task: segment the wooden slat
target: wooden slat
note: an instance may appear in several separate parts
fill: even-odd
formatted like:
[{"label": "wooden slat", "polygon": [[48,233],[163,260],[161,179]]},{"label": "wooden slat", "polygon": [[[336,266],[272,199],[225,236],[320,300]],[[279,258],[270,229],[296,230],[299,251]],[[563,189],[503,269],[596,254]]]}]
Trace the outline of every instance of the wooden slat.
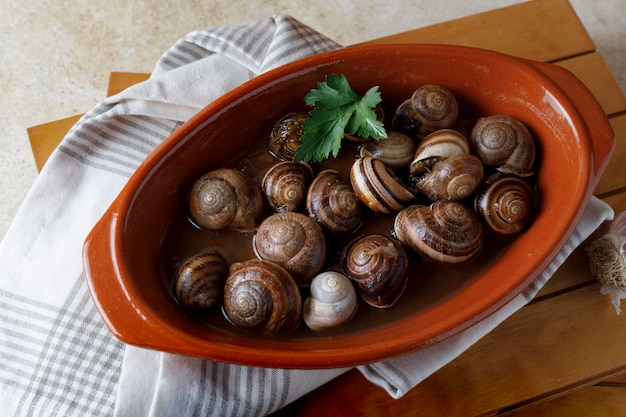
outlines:
[{"label": "wooden slat", "polygon": [[80,119],[81,115],[77,115],[63,119],[31,127],[27,129],[30,143],[37,170],[40,172],[52,152],[63,138],[69,129]]},{"label": "wooden slat", "polygon": [[544,62],[551,62],[594,51],[595,45],[567,0],[544,0],[523,3],[431,26],[373,40],[365,43],[439,43],[469,46],[476,46],[517,56]]},{"label": "wooden slat", "polygon": [[124,90],[133,85],[146,80],[150,77],[150,74],[144,73],[122,72],[111,72],[108,85],[107,96],[111,96],[123,91]]},{"label": "wooden slat", "polygon": [[601,195],[626,188],[626,175],[624,175],[624,161],[626,161],[626,113],[617,117],[611,118],[611,125],[615,133],[616,139],[616,145],[615,150],[608,164],[606,169],[595,190],[595,194]]}]

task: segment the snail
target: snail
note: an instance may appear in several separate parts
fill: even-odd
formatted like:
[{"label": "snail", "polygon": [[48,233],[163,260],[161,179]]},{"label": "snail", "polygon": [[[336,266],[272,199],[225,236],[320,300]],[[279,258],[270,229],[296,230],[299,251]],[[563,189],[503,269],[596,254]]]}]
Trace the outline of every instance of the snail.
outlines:
[{"label": "snail", "polygon": [[392,213],[402,209],[408,203],[414,199],[415,197],[395,174],[392,170],[387,167],[382,161],[369,157],[364,157],[356,160],[351,167],[350,180],[353,188],[359,200],[375,212],[382,213]]},{"label": "snail", "polygon": [[288,272],[278,265],[268,261],[252,259],[246,261],[234,263],[231,267],[224,286],[224,312],[229,321],[237,326],[254,330],[259,330],[268,334],[276,334],[295,330],[299,323],[302,311],[302,301],[298,286]]},{"label": "snail", "polygon": [[481,223],[474,212],[457,201],[439,200],[428,206],[424,205],[412,205],[400,211],[396,216],[394,222],[394,235],[403,243],[427,260],[442,264],[464,264],[474,259],[478,254],[482,246],[483,231]]},{"label": "snail", "polygon": [[479,118],[468,139],[473,153],[486,165],[495,167],[498,171],[526,177],[532,175],[536,152],[534,141],[528,129],[522,122],[508,115],[496,115]]},{"label": "snail", "polygon": [[262,180],[262,189],[267,199],[270,206],[275,212],[290,211],[298,211],[304,208],[304,206],[309,185],[314,175],[311,167],[307,163],[288,161],[283,161],[273,166],[267,171]]},{"label": "snail", "polygon": [[459,154],[448,158],[436,164],[431,172],[427,174],[417,182],[417,186],[428,199],[432,201],[445,199],[456,200],[460,200],[468,197],[474,193],[478,186],[482,183],[484,171],[482,162],[475,156],[468,154]]},{"label": "snail", "polygon": [[219,254],[211,252],[204,252],[189,257],[181,266],[178,270],[174,282],[174,294],[177,301],[186,309],[192,311],[200,311],[212,308],[220,303],[222,298],[222,288],[229,271],[227,263]]},{"label": "snail", "polygon": [[206,173],[195,182],[191,190],[188,203],[191,218],[200,227],[207,230],[224,230],[247,231],[253,230],[263,214],[264,202],[261,192],[252,179],[240,171],[232,168],[221,168]]},{"label": "snail", "polygon": [[488,178],[475,197],[474,210],[483,224],[485,233],[497,237],[509,237],[519,234],[530,222],[533,216],[534,192],[530,185],[521,178],[511,175],[495,174]]},{"label": "snail", "polygon": [[363,236],[351,246],[346,256],[345,267],[347,275],[356,284],[358,293],[365,302],[374,307],[381,308],[387,308],[395,304],[404,291],[407,283],[408,259],[406,253],[398,240],[382,235],[375,235]]},{"label": "snail", "polygon": [[327,169],[318,174],[312,182],[307,193],[306,204],[309,215],[321,225],[326,230],[333,233],[340,234],[353,231],[360,225],[361,219],[361,208],[359,200],[351,185],[337,170]]},{"label": "snail", "polygon": [[295,154],[298,146],[302,143],[300,140],[303,135],[302,128],[303,123],[310,116],[305,112],[294,112],[285,115],[278,121],[274,125],[270,134],[269,149],[273,154],[284,160],[291,160]]},{"label": "snail", "polygon": [[410,99],[405,100],[397,109],[391,124],[395,129],[403,131],[420,139],[437,130],[452,127],[458,121],[459,109],[457,101],[451,90],[444,86],[435,84],[426,84],[415,90]]},{"label": "snail", "polygon": [[302,213],[292,212],[283,212],[268,216],[259,226],[253,238],[253,245],[256,255],[261,259],[273,262],[283,267],[288,271],[299,286],[308,286],[312,278],[318,273],[324,265],[326,257],[326,246],[325,239],[322,229],[316,221]]},{"label": "snail", "polygon": [[457,131],[450,129],[441,129],[430,134],[423,139],[418,145],[409,170],[411,176],[418,177],[431,170],[435,164],[449,157],[460,154],[470,154],[470,148],[469,143],[464,135]]},{"label": "snail", "polygon": [[356,310],[357,306],[357,297],[356,292],[349,279],[344,275],[335,271],[325,271],[318,275],[312,280],[310,288],[310,296],[304,301],[303,310],[303,319],[306,325],[313,330],[319,330],[330,327],[336,326],[345,322],[351,318]]},{"label": "snail", "polygon": [[387,139],[375,140],[370,140],[363,143],[359,149],[359,154],[362,158],[368,156],[380,160],[392,169],[402,168],[410,164],[416,151],[416,143],[410,136],[398,131],[387,131]]}]

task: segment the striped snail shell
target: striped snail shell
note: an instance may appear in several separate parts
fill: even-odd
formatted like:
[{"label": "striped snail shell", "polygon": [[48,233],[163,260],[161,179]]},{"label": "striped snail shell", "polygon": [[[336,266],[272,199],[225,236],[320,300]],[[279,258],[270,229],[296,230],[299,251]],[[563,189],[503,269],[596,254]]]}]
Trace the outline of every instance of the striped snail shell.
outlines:
[{"label": "striped snail shell", "polygon": [[303,136],[302,127],[305,120],[310,116],[305,112],[294,112],[285,115],[275,123],[270,134],[269,149],[273,154],[282,159],[287,160],[291,160],[295,154],[298,147],[301,143],[301,137]]},{"label": "striped snail shell", "polygon": [[357,306],[357,297],[356,292],[349,279],[344,275],[335,271],[325,271],[315,277],[311,283],[310,290],[310,296],[306,298],[303,307],[303,319],[306,325],[313,330],[318,330],[339,325],[345,322],[351,318],[356,310]]},{"label": "striped snail shell", "polygon": [[375,140],[370,140],[365,142],[360,146],[359,151],[360,156],[364,157],[368,156],[382,161],[387,166],[393,169],[401,168],[410,164],[415,153],[417,145],[411,137],[399,131],[387,131],[387,139]]},{"label": "striped snail shell", "polygon": [[518,120],[507,115],[495,115],[480,118],[476,123],[470,135],[469,140],[473,153],[477,155],[485,165],[494,166],[499,172],[510,173],[525,177],[532,175],[536,152],[534,140],[526,126]]},{"label": "striped snail shell", "polygon": [[226,261],[217,253],[204,252],[189,257],[181,266],[178,270],[174,282],[174,294],[177,301],[186,309],[192,311],[200,311],[212,308],[220,303],[222,299],[222,288],[229,271]]},{"label": "striped snail shell", "polygon": [[238,170],[230,168],[221,168],[206,173],[195,182],[191,190],[188,202],[191,218],[200,227],[207,230],[224,230],[247,231],[253,230],[263,214],[264,200],[260,190],[250,177]]},{"label": "striped snail shell", "polygon": [[418,145],[413,159],[410,165],[409,173],[413,176],[420,176],[431,170],[435,164],[447,158],[460,154],[470,154],[470,148],[469,143],[464,135],[457,131],[450,129],[441,129],[430,134],[423,139]]},{"label": "striped snail shell", "polygon": [[292,276],[299,286],[308,286],[312,278],[318,273],[324,265],[326,257],[326,247],[325,238],[321,227],[316,221],[302,213],[292,212],[283,212],[268,216],[259,226],[253,238],[253,245],[257,256],[261,259],[273,262],[285,268]]},{"label": "striped snail shell", "polygon": [[356,241],[350,248],[346,257],[345,266],[348,277],[356,284],[358,293],[365,302],[374,307],[381,308],[391,307],[400,298],[407,284],[408,259],[406,253],[398,240],[382,235],[367,235]]},{"label": "striped snail shell", "polygon": [[484,173],[483,163],[476,157],[469,154],[459,154],[443,160],[436,164],[431,172],[425,175],[422,179],[417,182],[417,186],[428,199],[432,201],[445,199],[456,200],[460,200],[471,196],[482,182]]},{"label": "striped snail shell", "polygon": [[399,240],[426,259],[441,264],[460,264],[468,262],[477,256],[482,246],[483,235],[481,222],[473,211],[456,201],[438,200],[429,206],[421,205],[413,205],[399,212],[394,221],[394,233]]},{"label": "striped snail shell", "polygon": [[304,208],[304,206],[309,185],[314,175],[312,168],[307,164],[302,162],[284,161],[271,167],[264,176],[262,182],[262,189],[267,199],[270,206],[275,212],[290,211],[298,211]]},{"label": "striped snail shell", "polygon": [[318,174],[314,179],[309,188],[307,195],[306,204],[309,215],[321,225],[326,230],[333,233],[340,234],[350,232],[356,229],[361,224],[361,208],[359,200],[351,185],[337,170],[327,169]]},{"label": "striped snail shell", "polygon": [[415,90],[410,99],[405,100],[397,109],[392,122],[392,126],[397,129],[412,134],[421,139],[433,132],[437,130],[451,127],[458,121],[459,109],[457,101],[451,90],[444,86],[435,84],[426,84]]},{"label": "striped snail shell", "polygon": [[521,178],[511,175],[495,174],[487,179],[475,199],[475,211],[482,222],[486,234],[497,237],[507,237],[516,235],[526,228],[533,216],[533,208],[535,200],[534,192],[530,185]]},{"label": "striped snail shell", "polygon": [[254,330],[259,330],[268,334],[276,334],[295,330],[299,323],[302,310],[302,301],[299,289],[288,272],[278,265],[268,261],[253,259],[233,264],[230,269],[230,273],[226,279],[224,289],[224,312],[229,320],[237,326]]},{"label": "striped snail shell", "polygon": [[353,188],[359,200],[375,212],[382,213],[392,213],[400,210],[415,197],[406,187],[395,173],[381,161],[370,157],[364,157],[356,160],[351,167],[350,180]]}]

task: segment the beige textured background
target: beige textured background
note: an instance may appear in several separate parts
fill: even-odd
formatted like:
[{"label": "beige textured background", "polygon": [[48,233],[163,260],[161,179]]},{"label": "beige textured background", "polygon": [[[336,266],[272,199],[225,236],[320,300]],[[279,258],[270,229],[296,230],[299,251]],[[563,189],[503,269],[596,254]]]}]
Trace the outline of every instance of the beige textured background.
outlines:
[{"label": "beige textured background", "polygon": [[[237,0],[190,1],[178,2],[162,0],[89,0],[0,0],[0,163],[0,238],[4,235],[37,175],[26,132],[27,127],[85,112],[105,97],[108,75],[112,71],[150,72],[159,56],[179,38],[196,29],[209,29],[226,25],[238,25],[279,13],[289,14],[342,44],[347,45],[522,2],[513,0],[444,0],[436,2],[429,0],[269,0],[265,1]],[[571,0],[572,4],[622,88],[626,92],[626,2],[622,0]]]}]

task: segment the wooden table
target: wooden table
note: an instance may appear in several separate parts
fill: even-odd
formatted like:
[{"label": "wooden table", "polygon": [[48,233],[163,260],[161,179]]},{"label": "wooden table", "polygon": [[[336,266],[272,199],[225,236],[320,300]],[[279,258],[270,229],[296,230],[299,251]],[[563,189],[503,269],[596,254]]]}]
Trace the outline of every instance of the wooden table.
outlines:
[{"label": "wooden table", "polygon": [[[295,416],[385,415],[389,416],[412,415],[462,416],[481,415],[598,415],[607,416],[626,415],[626,318],[626,314],[617,316],[607,297],[599,295],[599,284],[589,273],[583,244],[560,269],[534,300],[449,364],[421,383],[400,400],[393,400],[381,389],[368,382],[354,369],[306,396],[276,414]],[[626,99],[567,0],[539,0],[517,5],[375,40],[365,43],[390,43],[399,42],[440,43],[476,46],[562,66],[576,74],[595,95],[609,117],[617,138],[616,150],[594,194],[607,202],[618,212],[626,209]],[[28,132],[38,169],[42,167],[50,153],[79,116],[29,128]],[[110,78],[109,95],[147,78],[149,74],[113,73]]]}]

